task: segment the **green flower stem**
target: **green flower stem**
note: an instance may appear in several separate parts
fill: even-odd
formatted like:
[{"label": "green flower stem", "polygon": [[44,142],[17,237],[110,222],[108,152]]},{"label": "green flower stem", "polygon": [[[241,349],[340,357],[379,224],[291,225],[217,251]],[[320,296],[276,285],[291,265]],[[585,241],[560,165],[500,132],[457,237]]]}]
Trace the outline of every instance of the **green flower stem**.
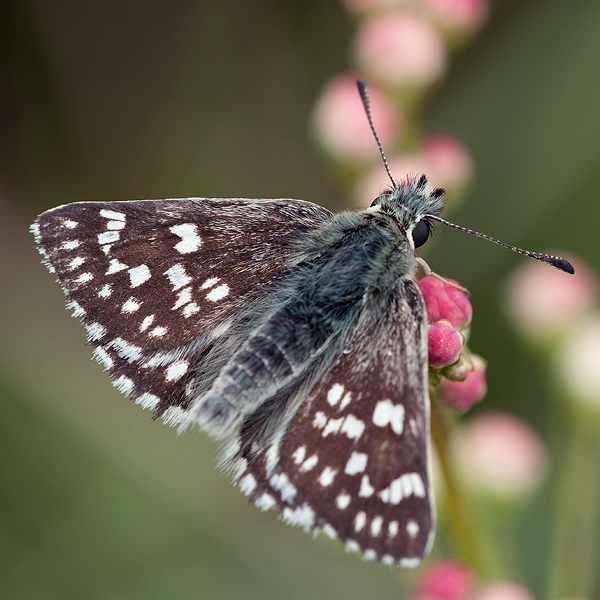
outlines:
[{"label": "green flower stem", "polygon": [[590,598],[597,584],[598,568],[600,561],[597,534],[600,523],[600,433],[594,425],[595,419],[587,420],[583,414],[576,414],[569,424],[568,431],[559,447],[559,455],[562,459],[557,466],[558,492],[556,503],[555,538],[550,567],[548,597],[553,598],[579,597]]},{"label": "green flower stem", "polygon": [[445,480],[449,523],[457,549],[462,556],[482,579],[487,579],[491,577],[491,571],[489,558],[480,537],[476,532],[481,532],[480,528],[475,525],[473,511],[469,507],[458,482],[448,450],[449,428],[447,413],[443,408],[432,404],[431,417],[431,432],[437,451],[443,475]]}]

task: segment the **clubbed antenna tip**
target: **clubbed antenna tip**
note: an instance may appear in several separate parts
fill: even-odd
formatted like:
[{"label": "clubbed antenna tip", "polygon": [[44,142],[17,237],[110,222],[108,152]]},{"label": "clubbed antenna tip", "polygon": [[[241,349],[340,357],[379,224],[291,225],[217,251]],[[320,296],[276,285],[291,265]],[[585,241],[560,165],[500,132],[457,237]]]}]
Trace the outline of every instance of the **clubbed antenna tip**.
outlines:
[{"label": "clubbed antenna tip", "polygon": [[427,215],[428,218],[444,224],[455,229],[459,230],[489,241],[523,255],[540,261],[550,265],[562,271],[570,274],[574,274],[574,268],[570,262],[562,258],[550,255],[524,250],[483,234],[449,222],[435,215]]}]

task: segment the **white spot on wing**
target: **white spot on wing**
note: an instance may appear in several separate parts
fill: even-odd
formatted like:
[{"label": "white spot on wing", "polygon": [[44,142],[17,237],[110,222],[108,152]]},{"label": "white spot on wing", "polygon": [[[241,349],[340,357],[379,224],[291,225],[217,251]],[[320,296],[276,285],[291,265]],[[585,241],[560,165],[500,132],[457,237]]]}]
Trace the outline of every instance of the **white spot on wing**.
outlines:
[{"label": "white spot on wing", "polygon": [[377,554],[375,550],[371,549],[366,549],[363,554],[363,559],[366,561],[372,561],[376,560],[377,556]]},{"label": "white spot on wing", "polygon": [[418,497],[425,497],[425,486],[419,474],[415,472],[411,473],[406,473],[391,482],[389,486],[377,494],[382,501],[396,505],[400,503],[402,499],[414,495]]},{"label": "white spot on wing", "polygon": [[394,432],[399,435],[402,433],[404,424],[405,410],[403,405],[394,405],[391,400],[387,399],[378,402],[373,413],[372,419],[374,424],[379,427],[384,427],[390,424]]},{"label": "white spot on wing", "polygon": [[96,359],[107,369],[112,369],[114,362],[110,356],[103,347],[99,346],[95,348],[93,353]]},{"label": "white spot on wing", "polygon": [[105,298],[109,298],[112,293],[112,288],[111,284],[105,284],[98,293],[98,297]]},{"label": "white spot on wing", "polygon": [[135,297],[131,297],[125,302],[124,302],[121,308],[121,313],[132,313],[136,311],[140,308],[141,304]]},{"label": "white spot on wing", "polygon": [[139,330],[141,332],[145,331],[152,323],[154,321],[155,315],[150,315],[146,317],[145,317],[140,325]]},{"label": "white spot on wing", "polygon": [[201,285],[201,289],[207,289],[214,286],[219,280],[219,278],[214,277],[208,279]]},{"label": "white spot on wing", "polygon": [[168,352],[158,352],[154,354],[148,358],[140,365],[144,368],[154,368],[162,366],[167,366],[176,361],[180,359],[180,352],[176,350]]},{"label": "white spot on wing", "polygon": [[351,496],[346,492],[342,492],[337,496],[335,501],[338,508],[342,510],[346,509],[349,505],[351,501]]},{"label": "white spot on wing", "polygon": [[354,530],[357,534],[358,533],[363,529],[365,525],[367,520],[366,513],[363,511],[359,511],[356,516],[354,520]]},{"label": "white spot on wing", "polygon": [[252,474],[248,474],[240,479],[239,484],[240,489],[245,495],[249,495],[253,492],[257,485],[256,480]]},{"label": "white spot on wing", "polygon": [[122,263],[121,263],[116,259],[111,259],[109,265],[109,267],[106,273],[106,275],[112,274],[129,268],[128,266]]},{"label": "white spot on wing", "polygon": [[413,539],[417,536],[420,530],[420,528],[418,524],[415,520],[411,519],[409,519],[406,526],[406,530],[409,536]]},{"label": "white spot on wing", "polygon": [[110,220],[117,220],[122,221],[124,222],[126,218],[125,214],[111,210],[105,209],[101,209],[99,214],[103,217]]},{"label": "white spot on wing", "polygon": [[372,496],[375,491],[374,487],[370,483],[369,477],[365,473],[361,480],[361,486],[359,492],[359,497],[368,497]]},{"label": "white spot on wing", "polygon": [[272,443],[268,449],[266,453],[266,467],[268,472],[270,473],[279,461],[280,439]]},{"label": "white spot on wing", "polygon": [[73,229],[78,226],[78,222],[68,219],[64,219],[62,222],[63,227],[70,229]]},{"label": "white spot on wing", "polygon": [[322,435],[324,437],[328,436],[331,433],[338,433],[344,421],[344,417],[337,419],[329,419],[326,425],[323,430]]},{"label": "white spot on wing", "polygon": [[187,318],[195,314],[200,311],[200,308],[195,302],[191,302],[184,307],[182,311],[183,317]]},{"label": "white spot on wing", "polygon": [[383,517],[379,516],[377,516],[372,520],[370,528],[372,537],[377,537],[381,532],[382,527],[383,523]]},{"label": "white spot on wing", "polygon": [[114,221],[108,221],[106,225],[107,230],[119,230],[123,229],[125,225],[125,221],[112,220]]},{"label": "white spot on wing", "polygon": [[170,406],[161,416],[163,422],[167,425],[172,426],[177,425],[183,422],[186,418],[188,413],[183,409],[179,406]]},{"label": "white spot on wing", "polygon": [[347,436],[351,439],[359,439],[362,435],[365,428],[364,422],[358,419],[351,414],[346,417],[343,425],[341,429],[342,433],[346,433]]},{"label": "white spot on wing", "polygon": [[307,472],[311,470],[317,465],[318,461],[318,456],[317,454],[313,454],[303,462],[299,469],[300,472]]},{"label": "white spot on wing", "polygon": [[73,311],[72,314],[73,317],[81,317],[87,314],[86,313],[86,312],[76,301],[72,300],[66,303],[66,305],[67,309],[71,309]]},{"label": "white spot on wing", "polygon": [[351,392],[347,392],[342,399],[339,409],[342,410],[346,408],[351,401]]},{"label": "white spot on wing", "polygon": [[276,490],[280,492],[281,496],[281,500],[284,502],[288,502],[293,500],[297,492],[296,488],[289,480],[285,473],[280,473],[272,476],[269,481],[270,485]]},{"label": "white spot on wing", "polygon": [[179,360],[174,362],[166,368],[165,378],[167,382],[179,380],[187,371],[189,367],[189,364],[187,360]]},{"label": "white spot on wing", "polygon": [[314,428],[323,429],[327,423],[327,418],[325,414],[321,411],[320,411],[315,414],[315,417],[312,424]]},{"label": "white spot on wing", "polygon": [[338,383],[337,383],[332,386],[327,395],[327,401],[331,406],[335,406],[341,398],[344,390],[344,386]]},{"label": "white spot on wing", "polygon": [[410,420],[409,418],[409,425],[412,433],[414,437],[418,437],[419,435],[419,431],[417,423],[412,417]]},{"label": "white spot on wing", "polygon": [[104,336],[106,332],[106,328],[102,325],[96,322],[95,322],[85,326],[87,327],[88,337],[90,341],[94,341],[98,340]]},{"label": "white spot on wing", "polygon": [[326,487],[330,485],[334,482],[336,474],[337,474],[337,470],[330,467],[325,467],[322,472],[318,479],[319,483],[324,487]]},{"label": "white spot on wing", "polygon": [[321,527],[321,531],[325,534],[332,539],[337,539],[337,534],[335,530],[330,524],[326,523]]},{"label": "white spot on wing", "polygon": [[364,471],[366,467],[368,457],[366,453],[353,452],[347,462],[344,472],[349,475],[353,475]]},{"label": "white spot on wing", "polygon": [[207,300],[214,302],[218,301],[226,297],[229,293],[229,287],[225,284],[221,284],[209,292],[206,297]]},{"label": "white spot on wing", "polygon": [[394,521],[390,521],[388,525],[388,536],[391,538],[395,537],[398,534],[399,530],[399,522],[395,520]]},{"label": "white spot on wing", "polygon": [[97,237],[98,243],[101,245],[114,243],[114,242],[118,241],[120,237],[120,233],[117,231],[112,230],[101,233]]},{"label": "white spot on wing", "polygon": [[61,249],[64,250],[72,250],[77,248],[81,245],[80,244],[79,240],[73,240],[69,241],[66,241],[62,243]]},{"label": "white spot on wing", "polygon": [[198,228],[196,224],[190,223],[171,226],[170,231],[181,238],[181,241],[177,243],[174,247],[179,253],[183,254],[197,251],[200,248],[202,241],[198,233]]},{"label": "white spot on wing", "polygon": [[186,286],[192,281],[192,278],[188,276],[182,264],[176,264],[171,267],[164,273],[169,279],[173,287],[173,291]]},{"label": "white spot on wing", "polygon": [[150,270],[146,264],[143,264],[137,267],[129,269],[130,282],[132,288],[138,287],[151,278]]},{"label": "white spot on wing", "polygon": [[276,502],[274,498],[269,494],[265,492],[259,497],[255,500],[254,504],[260,509],[264,511],[268,510],[276,506]]},{"label": "white spot on wing", "polygon": [[399,562],[399,566],[406,568],[414,568],[416,567],[420,564],[421,560],[420,558],[401,558]]},{"label": "white spot on wing", "polygon": [[115,380],[114,379],[113,385],[117,387],[120,391],[127,395],[133,390],[134,384],[132,380],[124,376],[122,376]]},{"label": "white spot on wing", "polygon": [[183,306],[191,301],[191,295],[192,287],[187,287],[177,293],[178,297],[176,303],[173,305],[172,310],[175,310]]},{"label": "white spot on wing", "polygon": [[297,448],[292,455],[295,464],[301,464],[304,460],[306,452],[306,445],[305,447],[304,445]]},{"label": "white spot on wing", "polygon": [[84,263],[86,259],[83,257],[75,257],[69,262],[68,267],[71,270],[75,269],[80,266]]},{"label": "white spot on wing", "polygon": [[74,283],[79,283],[84,284],[89,282],[94,279],[93,278],[93,274],[89,272],[87,272],[80,274],[74,281]]},{"label": "white spot on wing", "polygon": [[110,342],[106,347],[113,347],[117,352],[120,357],[125,359],[131,362],[138,360],[142,357],[142,350],[141,348],[130,343],[121,338],[116,338]]},{"label": "white spot on wing", "polygon": [[285,523],[292,525],[301,527],[308,531],[314,527],[315,519],[315,513],[306,502],[292,510],[291,508],[287,507],[283,510],[282,519]]},{"label": "white spot on wing", "polygon": [[141,406],[145,409],[155,409],[157,405],[161,402],[159,397],[153,394],[149,393],[144,393],[135,400],[135,403]]},{"label": "white spot on wing", "polygon": [[168,330],[168,328],[163,326],[157,326],[151,331],[150,331],[148,335],[152,337],[161,337],[165,335],[165,334]]}]

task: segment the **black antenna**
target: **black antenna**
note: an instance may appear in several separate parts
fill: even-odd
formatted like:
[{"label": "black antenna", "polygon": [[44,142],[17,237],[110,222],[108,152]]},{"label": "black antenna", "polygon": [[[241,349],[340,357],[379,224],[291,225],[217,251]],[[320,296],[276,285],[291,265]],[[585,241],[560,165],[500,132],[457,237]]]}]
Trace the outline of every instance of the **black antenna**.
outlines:
[{"label": "black antenna", "polygon": [[562,258],[546,254],[527,251],[503,242],[489,236],[449,222],[437,216],[431,215],[423,215],[427,218],[437,221],[455,229],[471,234],[475,236],[489,241],[525,256],[530,257],[550,265],[560,270],[570,274],[574,274],[574,268],[570,262]]},{"label": "black antenna", "polygon": [[371,130],[374,136],[387,173],[395,189],[399,187],[391,172],[381,144],[373,124],[371,115],[369,90],[366,84],[363,80],[358,79],[357,84],[359,92],[367,117]]},{"label": "black antenna", "polygon": [[[530,257],[550,265],[562,271],[570,274],[574,274],[574,269],[571,263],[562,258],[541,253],[533,252],[521,249],[498,240],[489,236],[452,223],[434,215],[423,215],[423,218],[434,220],[456,229],[489,241],[525,256]],[[370,127],[375,139],[387,173],[391,180],[395,189],[399,187],[391,172],[381,144],[373,124],[370,109],[369,92],[366,83],[362,80],[358,79],[357,84],[359,92],[367,117]]]}]

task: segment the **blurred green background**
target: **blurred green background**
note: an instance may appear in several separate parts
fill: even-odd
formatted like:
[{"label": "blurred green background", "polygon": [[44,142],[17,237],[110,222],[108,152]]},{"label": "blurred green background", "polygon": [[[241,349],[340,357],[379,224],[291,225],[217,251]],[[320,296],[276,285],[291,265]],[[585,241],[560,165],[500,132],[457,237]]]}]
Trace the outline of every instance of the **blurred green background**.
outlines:
[{"label": "blurred green background", "polygon": [[[246,500],[215,467],[217,446],[194,432],[181,437],[123,398],[91,357],[82,327],[68,315],[60,288],[40,263],[27,227],[42,210],[71,201],[198,196],[303,198],[336,209],[345,204],[336,182],[309,140],[307,116],[326,77],[348,67],[347,48],[353,25],[336,0],[68,1],[30,1],[0,3],[0,396],[0,598],[88,599],[153,598],[342,599],[403,597],[412,573],[361,561],[325,539],[314,539],[247,505]],[[476,175],[467,199],[451,220],[530,250],[568,250],[600,268],[600,7],[598,0],[509,0],[495,4],[488,24],[470,44],[454,56],[448,76],[432,97],[425,112],[425,129],[456,135],[474,155]],[[470,347],[489,361],[487,408],[506,408],[528,419],[544,436],[548,429],[548,383],[502,316],[502,290],[507,274],[525,259],[466,235],[440,227],[426,257],[434,271],[456,279],[471,290],[475,314]],[[523,581],[540,596],[543,589],[552,495],[546,489],[523,509],[512,524],[520,539],[513,558],[521,565]],[[452,551],[442,529],[434,552]]]}]

